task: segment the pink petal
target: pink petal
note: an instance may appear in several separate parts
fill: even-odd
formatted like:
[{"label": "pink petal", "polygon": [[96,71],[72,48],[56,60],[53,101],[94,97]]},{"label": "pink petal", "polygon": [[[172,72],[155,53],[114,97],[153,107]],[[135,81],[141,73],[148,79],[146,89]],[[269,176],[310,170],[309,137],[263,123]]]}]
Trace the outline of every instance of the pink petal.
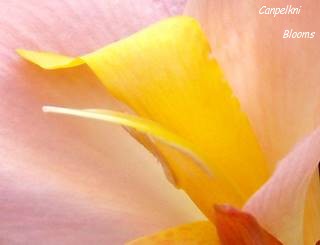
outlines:
[{"label": "pink petal", "polygon": [[[43,104],[55,104],[73,107],[93,107],[110,108],[119,106],[105,91],[85,66],[75,70],[48,73],[23,61],[16,55],[14,50],[19,47],[49,50],[72,55],[88,52],[131,33],[160,18],[180,12],[184,1],[162,1],[140,0],[138,6],[134,0],[114,1],[74,1],[70,0],[52,1],[31,0],[27,1],[0,1],[0,99],[0,156],[1,160],[0,177],[0,244],[13,244],[30,243],[35,244],[119,244],[126,240],[170,226],[190,221],[199,216],[194,207],[183,194],[173,189],[165,178],[160,167],[150,155],[119,128],[99,123],[45,115],[40,111]],[[76,79],[72,74],[82,74],[82,79]]]},{"label": "pink petal", "polygon": [[[190,0],[186,12],[198,18],[201,22],[210,39],[213,48],[213,52],[222,66],[228,79],[241,102],[242,106],[248,115],[270,160],[275,163],[286,154],[295,143],[307,133],[312,131],[320,122],[320,49],[319,42],[320,30],[318,10],[320,6],[320,1],[293,2],[286,0],[280,2],[276,0],[262,1],[251,0],[242,2],[231,0]],[[271,7],[285,7],[289,5],[302,8],[300,15],[284,15],[275,17],[263,15],[259,15],[259,9],[265,5]],[[284,30],[293,28],[295,31],[316,32],[316,37],[312,39],[282,39]]]},{"label": "pink petal", "polygon": [[[320,1],[293,2],[286,0],[280,2],[276,0],[264,1],[251,0],[247,1],[221,0],[190,0],[186,12],[198,18],[201,22],[211,41],[213,52],[224,70],[227,78],[241,102],[242,107],[246,112],[273,167],[279,159],[285,156],[296,142],[320,124],[320,51],[319,40],[320,30],[318,10],[320,6]],[[315,176],[307,196],[305,215],[305,219],[308,224],[305,228],[305,236],[310,238],[310,242],[320,236],[320,204],[320,192],[319,177]],[[289,4],[296,7],[303,6],[300,15],[285,15],[274,17],[259,14],[259,9],[265,5],[271,7],[284,7]],[[296,31],[303,31],[316,32],[316,37],[312,39],[282,39],[284,30],[292,28]]]},{"label": "pink petal", "polygon": [[[274,174],[269,180],[248,202],[245,206],[244,210],[254,215],[260,223],[264,227],[276,237],[285,244],[314,244],[319,238],[319,229],[316,234],[318,238],[311,242],[303,243],[304,210],[306,194],[314,174],[316,174],[319,182],[318,168],[317,168],[320,158],[320,128],[319,128],[297,145],[289,155],[280,162]],[[306,223],[306,229],[312,229],[311,224]]]}]

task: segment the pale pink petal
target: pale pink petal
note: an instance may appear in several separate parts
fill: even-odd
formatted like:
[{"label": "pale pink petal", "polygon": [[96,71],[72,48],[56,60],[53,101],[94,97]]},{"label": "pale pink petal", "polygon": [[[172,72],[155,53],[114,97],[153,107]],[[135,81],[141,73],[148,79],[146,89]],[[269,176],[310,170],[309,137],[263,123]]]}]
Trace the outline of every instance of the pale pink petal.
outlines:
[{"label": "pale pink petal", "polygon": [[[244,210],[254,215],[262,226],[264,227],[272,234],[285,244],[315,244],[316,240],[303,243],[304,215],[305,198],[314,173],[318,175],[318,165],[320,158],[320,128],[319,128],[297,145],[289,155],[279,163],[278,167],[273,175],[269,180],[248,202],[245,206]],[[320,234],[318,229],[316,234]]]},{"label": "pale pink petal", "polygon": [[[294,1],[286,0],[280,1],[274,0],[250,1],[220,0],[190,0],[185,12],[198,18],[202,24],[210,39],[213,50],[213,55],[217,58],[223,69],[227,78],[241,102],[242,107],[246,112],[273,167],[279,159],[285,156],[296,142],[320,124],[320,48],[319,44],[320,30],[320,16],[318,12],[320,1]],[[305,215],[305,219],[308,224],[305,228],[305,236],[311,240],[320,239],[320,205],[316,203],[320,200],[320,193],[319,176],[315,176],[307,196]],[[302,6],[301,13],[297,15],[284,15],[275,17],[263,15],[259,15],[259,9],[264,5],[270,7],[285,7],[289,5],[296,7]],[[315,39],[282,39],[283,34],[286,29],[302,32],[316,32]]]},{"label": "pale pink petal", "polygon": [[125,36],[161,18],[180,12],[184,1],[159,1],[145,0],[101,1],[72,0],[50,1],[35,0],[25,1],[0,1],[0,146],[0,244],[120,244],[126,240],[170,226],[190,221],[199,216],[194,207],[183,194],[175,190],[166,180],[159,165],[142,147],[128,137],[122,129],[96,122],[46,115],[41,112],[41,105],[52,104],[74,107],[89,107],[114,108],[119,106],[108,94],[86,67],[56,72],[46,72],[24,61],[14,53],[16,48],[49,50],[72,55],[85,53]]},{"label": "pale pink petal", "polygon": [[[245,1],[225,0],[189,0],[186,13],[194,16],[199,19],[208,35],[213,49],[213,54],[222,66],[227,78],[241,102],[243,108],[247,113],[270,160],[275,162],[284,156],[297,141],[317,127],[320,121],[320,47],[319,43],[320,33],[320,16],[318,12],[320,5],[319,1],[307,1],[301,2],[286,0],[281,1],[275,0],[264,0],[260,1],[252,0]],[[301,13],[297,15],[284,15],[275,17],[263,15],[259,15],[259,10],[262,6],[275,7],[286,7],[288,4],[297,7],[302,6]],[[283,34],[286,29],[305,32],[316,32],[315,39],[283,39]]]}]

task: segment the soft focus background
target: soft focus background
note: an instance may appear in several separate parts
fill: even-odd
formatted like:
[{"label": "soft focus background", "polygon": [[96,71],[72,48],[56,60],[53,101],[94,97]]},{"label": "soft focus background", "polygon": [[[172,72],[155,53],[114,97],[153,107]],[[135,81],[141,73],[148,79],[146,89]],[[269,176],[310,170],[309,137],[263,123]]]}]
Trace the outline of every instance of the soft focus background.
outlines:
[{"label": "soft focus background", "polygon": [[[152,156],[133,140],[119,127],[97,122],[46,114],[41,112],[42,105],[55,105],[84,108],[93,107],[123,109],[120,105],[110,97],[87,67],[83,67],[60,71],[44,71],[37,67],[22,60],[15,52],[16,48],[54,51],[70,55],[77,55],[89,52],[128,35],[164,17],[181,13],[185,4],[184,0],[163,1],[139,0],[106,1],[102,0],[62,0],[56,1],[44,0],[32,0],[26,1],[10,0],[0,2],[0,178],[0,244],[121,244],[127,240],[171,226],[202,218],[200,213],[183,193],[173,188],[166,179],[160,166]],[[81,74],[77,79],[73,74]]]}]

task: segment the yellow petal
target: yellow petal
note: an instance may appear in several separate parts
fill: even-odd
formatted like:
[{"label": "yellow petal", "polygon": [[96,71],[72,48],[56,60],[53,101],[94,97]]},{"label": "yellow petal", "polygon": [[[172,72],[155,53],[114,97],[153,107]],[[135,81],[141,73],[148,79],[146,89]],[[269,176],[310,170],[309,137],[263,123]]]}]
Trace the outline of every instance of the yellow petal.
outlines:
[{"label": "yellow petal", "polygon": [[50,69],[67,68],[74,67],[85,63],[83,60],[79,58],[73,58],[53,53],[41,52],[34,52],[21,49],[16,49],[17,53],[26,59],[31,61],[36,64],[45,69]]},{"label": "yellow petal", "polygon": [[[196,153],[206,161],[207,166],[213,173],[215,178],[209,178],[184,156],[173,151],[166,145],[156,144],[167,160],[177,179],[178,185],[183,188],[209,218],[213,203],[220,202],[228,202],[236,206],[241,206],[247,198],[263,184],[268,176],[268,169],[262,152],[245,114],[241,110],[238,100],[234,97],[216,61],[211,58],[208,42],[198,24],[194,19],[187,17],[175,17],[158,23],[130,37],[110,45],[90,54],[81,56],[81,60],[87,64],[113,95],[127,104],[138,114],[145,118],[151,119],[192,144]],[[44,53],[20,50],[20,54],[30,61],[49,69],[70,67],[79,62],[79,58],[71,59],[67,57],[49,54],[43,59]],[[218,168],[220,176],[214,175]]]},{"label": "yellow petal", "polygon": [[126,245],[179,245],[183,244],[188,245],[194,245],[198,244],[205,245],[216,245],[220,244],[216,232],[215,227],[209,222],[203,221],[193,223],[184,225],[166,230],[150,236],[141,238],[128,243]]}]

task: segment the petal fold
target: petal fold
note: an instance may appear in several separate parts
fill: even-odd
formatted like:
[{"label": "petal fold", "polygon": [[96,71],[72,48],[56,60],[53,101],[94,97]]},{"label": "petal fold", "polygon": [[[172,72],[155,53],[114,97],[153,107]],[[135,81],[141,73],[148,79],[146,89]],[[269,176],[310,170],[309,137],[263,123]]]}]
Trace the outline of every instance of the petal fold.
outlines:
[{"label": "petal fold", "polygon": [[[319,128],[296,146],[291,153],[278,164],[278,167],[273,175],[268,181],[248,202],[245,207],[246,211],[254,215],[263,226],[285,244],[314,244],[319,238],[320,230],[314,231],[314,226],[309,226],[314,232],[312,242],[309,237],[303,237],[304,226],[308,229],[308,222],[304,224],[304,212],[307,192],[315,173],[319,179],[318,170],[318,165],[320,158],[320,130]],[[308,243],[304,243],[304,239],[308,240]]]},{"label": "petal fold", "polygon": [[[199,25],[194,19],[187,17],[175,17],[160,22],[134,35],[89,54],[80,57],[92,70],[114,96],[127,104],[139,115],[154,121],[183,138],[194,145],[194,149],[206,163],[208,168],[213,172],[219,173],[213,180],[195,168],[193,163],[162,145],[156,144],[158,148],[168,160],[180,186],[186,191],[209,218],[212,206],[216,202],[228,202],[240,207],[250,195],[265,182],[268,176],[268,168],[263,154],[246,116],[241,110],[238,100],[234,97],[228,84],[225,80],[219,66],[215,60],[211,58],[211,51],[207,40]],[[72,67],[78,62],[79,58],[70,58],[49,54],[44,59],[43,54],[30,51],[20,51],[21,55],[27,59],[48,69]],[[180,161],[185,164],[175,164]]]}]

